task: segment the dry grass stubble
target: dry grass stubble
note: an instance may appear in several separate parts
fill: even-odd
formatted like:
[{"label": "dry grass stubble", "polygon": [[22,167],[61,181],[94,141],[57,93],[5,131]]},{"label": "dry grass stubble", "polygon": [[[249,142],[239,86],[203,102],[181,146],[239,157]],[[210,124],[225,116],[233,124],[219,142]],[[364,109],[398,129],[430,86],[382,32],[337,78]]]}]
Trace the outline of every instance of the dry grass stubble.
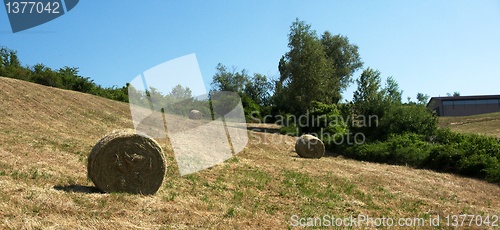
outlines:
[{"label": "dry grass stubble", "polygon": [[96,141],[105,134],[115,129],[131,128],[132,124],[127,104],[112,101],[84,94],[50,88],[0,77],[0,195],[0,229],[139,229],[205,228],[214,229],[278,229],[289,227],[291,215],[306,217],[320,217],[326,214],[340,217],[361,214],[377,217],[424,217],[459,213],[482,215],[500,215],[500,186],[478,180],[424,170],[417,170],[406,167],[367,163],[338,157],[324,157],[320,159],[305,159],[298,157],[294,150],[295,138],[276,134],[249,132],[250,141],[242,152],[221,164],[180,178],[171,147],[165,139],[158,139],[164,150],[167,163],[165,182],[158,192],[153,196],[132,195],[120,193],[100,194],[84,188],[93,184],[86,178],[86,158]]}]

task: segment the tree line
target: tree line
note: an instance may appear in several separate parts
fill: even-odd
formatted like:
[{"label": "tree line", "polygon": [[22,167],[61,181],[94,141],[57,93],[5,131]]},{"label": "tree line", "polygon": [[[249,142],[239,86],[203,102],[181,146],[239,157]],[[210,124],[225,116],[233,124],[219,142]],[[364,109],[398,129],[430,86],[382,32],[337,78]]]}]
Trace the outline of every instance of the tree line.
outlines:
[{"label": "tree line", "polygon": [[66,66],[56,70],[50,68],[40,63],[33,66],[22,66],[17,54],[17,51],[4,47],[0,47],[0,76],[23,80],[47,86],[86,93],[124,102],[128,102],[128,95],[127,86],[119,87],[115,86],[109,87],[103,87],[97,84],[88,77],[83,77],[78,74],[79,69],[75,67],[70,67]]}]

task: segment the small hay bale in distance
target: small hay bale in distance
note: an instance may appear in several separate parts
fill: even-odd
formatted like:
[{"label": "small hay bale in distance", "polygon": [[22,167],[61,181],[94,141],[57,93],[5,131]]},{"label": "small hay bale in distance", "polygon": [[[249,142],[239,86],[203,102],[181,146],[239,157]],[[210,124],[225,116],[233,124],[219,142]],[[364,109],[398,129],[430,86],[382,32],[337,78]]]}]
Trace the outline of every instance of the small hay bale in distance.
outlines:
[{"label": "small hay bale in distance", "polygon": [[108,134],[98,141],[92,150],[88,158],[88,176],[99,189],[105,192],[124,192],[136,194],[150,195],[156,193],[163,182],[166,170],[165,159],[161,148],[157,142],[148,136],[140,134],[136,134],[134,130],[119,130]]},{"label": "small hay bale in distance", "polygon": [[305,134],[298,138],[296,142],[295,149],[297,153],[300,157],[307,158],[320,158],[324,155],[325,151],[325,147],[323,142],[318,138],[314,136],[309,134]]},{"label": "small hay bale in distance", "polygon": [[194,120],[198,120],[202,119],[203,115],[200,111],[196,110],[191,110],[189,114],[189,118]]}]

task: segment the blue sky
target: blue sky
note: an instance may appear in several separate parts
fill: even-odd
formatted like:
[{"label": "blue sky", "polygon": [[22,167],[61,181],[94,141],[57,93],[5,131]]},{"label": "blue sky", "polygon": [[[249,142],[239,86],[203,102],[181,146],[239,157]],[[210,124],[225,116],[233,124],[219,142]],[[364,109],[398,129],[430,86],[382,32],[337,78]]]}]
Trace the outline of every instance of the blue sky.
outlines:
[{"label": "blue sky", "polygon": [[[277,78],[279,74],[277,66],[281,56],[288,51],[287,36],[291,23],[297,18],[306,21],[320,34],[325,30],[348,37],[351,43],[357,44],[364,64],[363,68],[371,67],[380,71],[383,77],[392,76],[397,80],[406,97],[411,96],[415,101],[415,95],[420,92],[433,96],[441,96],[458,91],[463,95],[500,94],[500,1],[423,0],[403,1],[256,1],[123,1],[112,0],[108,1],[82,1],[70,12],[52,21],[22,32],[12,33],[5,10],[0,9],[0,45],[17,50],[23,65],[41,63],[55,69],[65,66],[78,67],[82,76],[89,77],[99,84],[105,86],[123,86],[139,74],[163,62],[196,52],[201,72],[208,88],[218,63]],[[345,99],[351,99],[355,87],[354,83],[344,94]]]}]

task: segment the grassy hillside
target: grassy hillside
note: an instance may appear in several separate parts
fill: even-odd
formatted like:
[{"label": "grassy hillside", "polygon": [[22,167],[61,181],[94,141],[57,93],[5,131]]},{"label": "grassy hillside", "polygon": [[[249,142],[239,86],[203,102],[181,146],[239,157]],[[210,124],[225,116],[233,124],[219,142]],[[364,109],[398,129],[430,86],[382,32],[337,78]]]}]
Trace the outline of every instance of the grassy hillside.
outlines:
[{"label": "grassy hillside", "polygon": [[491,113],[487,114],[484,114],[472,116],[456,117],[439,117],[439,127],[449,127],[451,130],[459,132],[492,135],[500,138],[500,113]]},{"label": "grassy hillside", "polygon": [[105,134],[115,129],[132,128],[132,122],[127,104],[80,93],[52,88],[0,77],[0,227],[7,229],[33,229],[44,228],[67,229],[83,228],[98,229],[163,229],[182,228],[245,229],[265,229],[286,228],[295,223],[291,218],[332,216],[344,218],[361,215],[372,217],[409,218],[426,218],[442,215],[441,226],[446,227],[444,215],[460,214],[487,215],[500,215],[500,187],[487,182],[424,170],[417,170],[406,167],[361,162],[337,157],[326,157],[319,159],[302,159],[293,151],[295,138],[276,134],[249,132],[250,141],[244,151],[224,163],[207,170],[183,177],[179,176],[171,149],[165,140],[158,140],[163,146],[167,156],[168,172],[164,184],[155,196],[145,196],[122,194],[100,194],[86,178],[86,158],[94,144]]}]

